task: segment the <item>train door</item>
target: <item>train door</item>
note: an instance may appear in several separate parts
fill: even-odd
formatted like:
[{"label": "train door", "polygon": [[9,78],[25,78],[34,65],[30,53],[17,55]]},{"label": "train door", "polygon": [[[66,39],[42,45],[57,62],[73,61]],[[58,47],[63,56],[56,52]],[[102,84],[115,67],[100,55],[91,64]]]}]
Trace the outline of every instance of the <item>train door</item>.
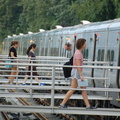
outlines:
[{"label": "train door", "polygon": [[[119,49],[118,50],[118,62],[117,63],[119,67],[120,65],[120,32],[119,30],[117,39],[118,43],[119,48],[118,46]],[[117,73],[117,82],[116,80],[117,84],[117,87],[120,88],[120,70],[118,70]],[[120,94],[119,92],[118,98],[120,99]],[[120,106],[120,105],[119,104],[119,106]]]},{"label": "train door", "polygon": [[[109,61],[110,65],[113,66],[120,66],[120,37],[119,39],[120,35],[118,30],[111,30],[110,32],[109,30],[109,34],[108,41],[109,39],[108,43],[108,47],[107,56],[107,61]],[[111,80],[110,82],[112,87],[116,87],[114,88],[119,87],[120,87],[119,83],[120,83],[119,81],[120,77],[119,70],[111,70],[110,76]]]},{"label": "train door", "polygon": [[[86,32],[85,34],[84,32],[82,37],[86,39],[86,46],[87,46],[85,50],[83,52],[84,59],[86,54],[86,59],[87,57],[86,61],[88,62],[91,61],[95,61],[95,54],[96,50],[95,52],[96,48],[96,40],[95,39],[96,35],[94,33],[90,32]],[[85,76],[89,76],[90,78],[90,76],[93,77],[94,75],[94,69],[85,69],[85,74],[84,72]],[[95,84],[93,80],[91,80],[93,81],[88,84],[91,86],[96,86],[93,84]],[[92,65],[90,64],[88,63],[88,65]]]},{"label": "train door", "polygon": [[59,55],[57,56],[62,56],[62,49],[63,37],[62,36],[58,39],[59,45]]},{"label": "train door", "polygon": [[83,33],[82,37],[86,39],[86,47],[87,45],[86,49],[88,49],[88,61],[93,61],[94,57],[95,52],[94,54],[95,50],[94,52],[95,46],[95,41],[96,43],[95,38],[95,34],[91,32],[87,33]]},{"label": "train door", "polygon": [[[113,29],[109,31],[108,51],[108,55],[107,56],[109,57],[107,57],[110,63],[110,65],[116,66],[120,66],[120,30],[115,30]],[[110,71],[110,87],[113,88],[120,88],[120,70],[114,70],[114,69]],[[114,100],[110,102],[112,103],[112,104],[120,107],[120,103],[114,99],[118,99],[119,98],[120,100],[120,94],[118,93],[112,93],[111,91],[110,96],[112,96]]]},{"label": "train door", "polygon": [[54,38],[51,34],[49,37],[49,38],[48,51],[48,56],[52,56],[53,52],[52,54],[53,44]]},{"label": "train door", "polygon": [[45,40],[45,36],[43,35],[41,38],[41,43],[40,41],[41,47],[41,56],[44,56],[44,46],[45,42],[44,44]]},{"label": "train door", "polygon": [[7,40],[6,39],[3,45],[4,50],[2,51],[4,51],[3,54],[7,54],[8,56],[9,52],[10,44],[9,38],[6,38]]},{"label": "train door", "polygon": [[46,56],[46,50],[48,38],[49,37],[45,36],[43,44],[43,56]]},{"label": "train door", "polygon": [[[95,34],[93,34],[93,46],[91,60],[94,62],[95,61],[96,51],[97,38],[97,35]],[[94,68],[92,68],[91,71],[91,77],[94,77]],[[93,87],[95,87],[95,81],[93,79],[92,82]],[[95,63],[91,64],[94,65],[94,64]],[[91,38],[91,40],[92,40],[92,39]]]},{"label": "train door", "polygon": [[[87,61],[91,61],[93,62],[98,61],[99,56],[100,58],[99,62],[100,61],[104,61],[104,57],[106,45],[106,37],[105,37],[106,35],[104,31],[102,32],[97,32],[91,33],[93,32],[85,33],[83,39],[84,37],[87,41],[86,40],[87,46],[87,47],[84,52],[84,57],[85,59],[85,56]],[[87,75],[91,77],[97,76],[98,77],[102,77],[104,74],[104,70],[102,69],[95,69],[93,68],[90,70],[91,69],[87,70]],[[98,84],[100,83],[93,80],[92,81],[90,84],[90,86],[94,86],[93,87],[101,85],[102,84]],[[88,64],[89,65],[98,65],[94,63],[90,64],[92,63]],[[99,51],[101,51],[101,55],[100,57]],[[99,74],[100,73],[102,74]]]},{"label": "train door", "polygon": [[76,45],[77,36],[75,35],[70,35],[70,43],[72,46],[71,45],[71,50],[68,51],[68,58],[71,58],[74,54],[76,48],[75,43]]},{"label": "train door", "polygon": [[21,42],[22,45],[21,50],[21,55],[23,55],[23,50],[24,42],[25,41],[21,40],[22,44]]},{"label": "train door", "polygon": [[47,56],[50,56],[50,48],[52,40],[52,37],[48,37],[48,41],[47,48]]},{"label": "train door", "polygon": [[[117,63],[119,67],[120,65],[120,32],[119,30],[117,39],[118,43],[118,47],[119,45],[118,50],[118,62]],[[120,87],[120,70],[118,70],[117,73],[117,85],[119,89]],[[120,93],[119,96],[120,98]]]},{"label": "train door", "polygon": [[61,41],[61,45],[60,43],[61,46],[59,50],[60,54],[60,56],[65,57],[67,57],[67,51],[65,49],[65,43],[67,42],[67,38],[69,38],[65,35],[63,35]]},{"label": "train door", "polygon": [[17,51],[18,55],[22,55],[21,52],[22,44],[21,40],[21,36],[19,37],[17,37],[17,39],[19,42],[19,48],[18,46]]},{"label": "train door", "polygon": [[[96,50],[95,59],[94,57],[95,61],[99,62],[101,62],[96,64],[96,65],[100,66],[98,65],[103,66],[108,65],[108,62],[107,62],[105,57],[107,52],[106,52],[108,47],[107,42],[106,30],[105,32],[104,30],[102,31],[97,32],[95,33],[96,37],[95,35],[96,43]],[[96,69],[94,72],[94,76],[102,78],[105,77],[105,69]],[[102,79],[95,81],[95,86],[98,87],[105,87],[106,86],[105,83],[106,83],[105,80],[100,80]]]},{"label": "train door", "polygon": [[49,48],[48,46],[49,52],[47,53],[51,56],[60,56],[60,48],[62,40],[62,36],[61,38],[60,36],[55,34],[56,33],[54,33],[50,35],[49,40]]},{"label": "train door", "polygon": [[53,48],[54,52],[54,56],[59,56],[59,49],[61,49],[62,41],[63,43],[62,36],[58,36],[60,35],[58,34],[57,33],[53,43],[54,45],[54,50]]},{"label": "train door", "polygon": [[42,46],[42,39],[40,35],[39,40],[39,56],[41,56]]},{"label": "train door", "polygon": [[24,43],[23,36],[20,36],[19,41],[19,55],[23,55]]}]

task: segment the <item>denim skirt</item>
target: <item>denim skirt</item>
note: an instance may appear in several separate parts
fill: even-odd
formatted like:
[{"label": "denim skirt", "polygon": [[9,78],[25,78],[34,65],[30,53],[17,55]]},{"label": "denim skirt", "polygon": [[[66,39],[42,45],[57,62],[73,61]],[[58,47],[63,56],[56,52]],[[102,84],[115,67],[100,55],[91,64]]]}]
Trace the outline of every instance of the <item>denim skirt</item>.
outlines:
[{"label": "denim skirt", "polygon": [[77,69],[72,69],[71,74],[72,79],[76,78],[74,79],[80,79],[80,77],[79,73]]}]

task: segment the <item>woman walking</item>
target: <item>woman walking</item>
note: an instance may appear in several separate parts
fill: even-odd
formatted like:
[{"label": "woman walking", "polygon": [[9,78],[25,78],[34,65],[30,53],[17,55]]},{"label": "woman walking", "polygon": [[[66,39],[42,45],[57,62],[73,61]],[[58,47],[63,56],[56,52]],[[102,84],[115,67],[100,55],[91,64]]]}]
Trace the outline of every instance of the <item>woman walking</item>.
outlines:
[{"label": "woman walking", "polygon": [[[31,74],[31,68],[33,72],[32,71],[32,76],[34,76],[36,81],[37,81],[39,85],[43,85],[43,83],[40,84],[40,82],[38,78],[39,77],[35,77],[37,76],[36,67],[37,66],[28,66],[28,71],[30,72],[27,72],[27,76],[26,76],[22,85],[26,85],[26,82],[28,78]],[[28,63],[32,63],[31,62],[30,60],[35,60],[35,56],[36,57],[34,52],[36,49],[36,44],[31,44],[27,50],[27,54],[29,58],[29,59]],[[35,63],[34,61],[32,62]]]},{"label": "woman walking", "polygon": [[[18,62],[14,60],[17,59],[17,54],[16,49],[19,45],[18,41],[12,41],[11,43],[11,47],[9,51],[9,55],[10,59],[13,59],[13,61],[10,61],[14,63]],[[11,72],[11,74],[9,75],[11,75],[9,83],[12,84],[13,84],[13,80],[15,79],[15,75],[17,74],[16,69],[17,71],[17,66],[16,65],[12,65]]]},{"label": "woman walking", "polygon": [[[83,66],[83,59],[82,50],[86,48],[86,40],[84,39],[78,39],[76,43],[76,47],[77,49],[74,54],[73,61],[73,66]],[[80,80],[84,81],[84,77],[82,72],[82,68],[78,68],[74,67],[72,69],[71,75],[72,79],[71,88],[77,88],[78,84],[77,80],[82,79]],[[66,95],[59,107],[62,108],[66,108],[67,106],[65,105],[66,103],[74,92],[76,90],[69,90]],[[86,105],[86,109],[93,109],[93,108],[90,104],[88,100],[87,92],[84,90],[82,92],[82,96],[84,101]],[[86,89],[86,87],[82,87],[80,88]]]}]

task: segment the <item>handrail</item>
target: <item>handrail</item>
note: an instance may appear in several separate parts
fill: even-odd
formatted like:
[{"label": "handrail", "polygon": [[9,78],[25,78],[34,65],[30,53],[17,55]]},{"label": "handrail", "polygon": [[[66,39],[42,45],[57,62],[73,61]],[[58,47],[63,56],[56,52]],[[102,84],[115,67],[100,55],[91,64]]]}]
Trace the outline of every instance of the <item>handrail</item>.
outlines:
[{"label": "handrail", "polygon": [[[63,64],[68,61],[69,61],[69,59],[65,59],[57,60],[58,61],[51,59],[52,60],[44,59],[40,59],[36,58],[36,60],[29,60],[25,58],[19,58],[21,59],[18,58],[16,59],[12,59],[12,62],[13,61],[17,61],[26,62],[30,61],[41,62],[50,62],[54,63],[52,62],[58,63],[62,63]],[[97,61],[83,61],[84,64],[87,64],[85,63],[90,64],[94,64],[92,63],[97,64],[109,64],[109,62]],[[0,61],[4,61],[11,60],[11,59],[5,58],[7,59],[3,58],[5,59],[0,59]]]},{"label": "handrail", "polygon": [[[116,66],[108,66],[108,62],[93,62],[89,61],[90,62],[84,61],[87,63],[92,63],[101,64],[101,63],[104,65],[102,66],[98,65],[100,66],[94,65],[95,66],[90,65],[78,66],[74,66],[75,67],[83,68],[92,69],[90,68],[98,69],[102,69],[106,70],[105,75],[105,77],[84,77],[88,79],[100,80],[98,79],[105,80],[105,86],[104,84],[103,88],[99,88],[87,87],[86,89],[76,88],[70,88],[70,86],[66,87],[68,86],[63,87],[55,86],[55,80],[58,79],[56,73],[56,69],[66,67],[74,67],[72,66],[66,66],[68,65],[58,64],[62,62],[61,61],[57,61],[57,63],[55,62],[54,64],[52,63],[51,64],[49,63],[46,64],[41,62],[39,63],[24,63],[28,61],[29,60],[21,60],[25,62],[19,63],[20,62],[14,63],[6,63],[2,61],[3,60],[8,60],[6,59],[0,59],[2,62],[0,62],[0,67],[2,68],[3,65],[15,65],[19,67],[22,66],[33,66],[31,67],[36,66],[41,68],[44,67],[46,71],[48,69],[46,68],[51,68],[51,70],[49,69],[51,73],[50,77],[49,75],[46,77],[50,78],[51,84],[50,86],[36,86],[32,85],[32,76],[30,76],[31,80],[30,78],[30,85],[28,86],[24,86],[18,85],[18,79],[16,79],[17,84],[15,85],[0,85],[0,89],[4,89],[2,88],[9,89],[9,88],[16,89],[30,89],[30,96],[35,95],[33,91],[33,89],[37,89],[40,90],[38,89],[47,90],[51,90],[51,106],[50,106],[52,110],[53,113],[54,111],[54,104],[55,90],[77,90],[81,91],[85,90],[88,91],[92,91],[105,92],[105,96],[108,97],[109,97],[108,94],[110,92],[120,92],[120,89],[116,88],[109,88],[110,82],[110,70],[113,69],[117,70],[120,69],[120,67]],[[19,75],[14,75],[12,76],[17,77],[19,77]],[[62,80],[63,80],[63,76],[59,76]],[[48,60],[49,62],[53,62],[55,61]],[[19,61],[22,59],[16,59]],[[21,71],[19,70],[15,71],[17,72]],[[31,73],[35,71],[30,71]],[[2,77],[5,75],[0,75]],[[24,75],[20,75],[21,76],[25,77],[24,76]],[[9,76],[11,75],[7,75],[5,76]],[[45,77],[43,76],[45,75],[41,76],[41,77]],[[9,68],[8,71],[10,72]],[[33,62],[33,60],[30,61]],[[45,61],[43,60],[42,60],[43,62]],[[1,72],[2,70],[2,69],[0,70]],[[40,70],[36,71],[39,72],[39,71]],[[39,59],[38,61],[40,61]],[[27,72],[26,70],[25,72]],[[4,72],[4,69],[3,70]],[[6,70],[5,71],[6,73]]]},{"label": "handrail", "polygon": [[72,66],[64,65],[50,64],[41,64],[31,63],[33,64],[29,63],[10,63],[0,62],[0,65],[10,65],[23,66],[40,66],[53,67],[74,67],[79,68],[77,67],[82,68],[91,68],[100,69],[98,68],[105,69],[118,69],[116,70],[120,69],[120,67],[114,66],[99,66],[93,65],[95,66],[90,65],[78,66]]}]

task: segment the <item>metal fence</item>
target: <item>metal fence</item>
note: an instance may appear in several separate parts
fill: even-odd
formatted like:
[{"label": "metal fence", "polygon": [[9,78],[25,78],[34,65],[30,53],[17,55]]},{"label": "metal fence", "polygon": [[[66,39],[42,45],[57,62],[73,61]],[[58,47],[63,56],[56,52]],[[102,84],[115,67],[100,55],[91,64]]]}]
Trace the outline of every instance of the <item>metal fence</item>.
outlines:
[{"label": "metal fence", "polygon": [[[33,77],[32,75],[34,71],[33,72],[31,68],[30,84],[31,85],[23,86],[21,85],[19,81],[19,77],[25,77],[25,75],[14,75],[14,77],[16,77],[15,81],[15,85],[6,84],[2,84],[0,85],[0,89],[10,89],[10,88],[19,90],[20,89],[29,89],[30,91],[29,93],[25,93],[17,92],[17,94],[9,93],[0,93],[0,96],[3,97],[21,97],[34,98],[38,97],[43,98],[41,97],[50,98],[51,100],[50,110],[51,108],[53,114],[55,109],[54,102],[56,98],[55,97],[55,90],[73,90],[84,91],[82,90],[90,91],[105,92],[104,96],[106,97],[106,100],[111,100],[113,99],[109,96],[109,92],[120,92],[120,89],[116,88],[110,88],[110,70],[112,69],[119,70],[120,68],[120,67],[114,66],[107,66],[110,64],[106,62],[98,62],[86,61],[83,63],[88,65],[80,66],[79,65],[80,68],[89,69],[103,69],[105,74],[104,77],[85,77],[85,79],[90,79],[95,80],[99,79],[104,80],[105,83],[103,87],[102,88],[98,88],[88,87],[86,89],[76,88],[70,88],[70,79],[66,80],[63,75],[63,71],[62,68],[65,67],[71,67],[73,66],[69,66],[63,65],[68,60],[67,58],[55,57],[38,57],[35,61],[37,61],[37,63],[35,63],[34,64],[34,60],[31,60],[31,63],[26,63],[28,62],[27,57],[18,57],[15,61],[18,61],[15,63],[7,63],[5,62],[10,59],[6,59],[8,58],[4,56],[5,57],[2,56],[0,60],[0,73],[1,71],[0,78],[1,78],[0,82],[3,83],[4,83],[5,76],[6,77],[10,77],[10,74],[4,74],[2,73],[11,72],[11,70],[6,68],[5,65],[13,65],[17,66],[17,71],[14,72],[21,72],[21,68],[25,70],[25,71],[22,72],[29,72],[25,69],[27,65],[28,66],[32,66],[30,67],[37,66],[37,72],[42,73],[44,73],[43,77],[38,75],[38,77],[41,77],[41,81],[45,82],[49,85],[45,86],[42,86],[32,85],[34,82],[33,81]],[[32,91],[36,89],[37,90],[51,90],[51,95],[47,95],[45,96],[45,94],[37,95]],[[61,83],[65,85],[67,84],[67,86],[59,86]],[[97,66],[97,64],[102,64],[102,66]],[[73,67],[78,67],[77,65]],[[48,75],[47,73],[52,73]],[[102,98],[103,97],[99,98],[102,99]],[[13,61],[15,60],[11,60]],[[47,77],[47,81],[46,79]],[[58,98],[60,98],[59,96]],[[19,62],[20,61],[22,62]],[[90,64],[92,65],[89,65]],[[46,72],[47,71],[49,72]],[[104,98],[103,99],[104,101]]]}]

